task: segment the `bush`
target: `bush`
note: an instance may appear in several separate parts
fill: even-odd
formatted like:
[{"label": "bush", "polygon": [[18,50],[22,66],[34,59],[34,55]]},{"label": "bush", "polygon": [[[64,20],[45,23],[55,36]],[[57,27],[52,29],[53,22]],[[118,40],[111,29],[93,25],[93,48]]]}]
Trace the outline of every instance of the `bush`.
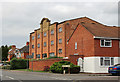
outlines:
[{"label": "bush", "polygon": [[54,56],[55,57],[50,57],[45,59],[51,59],[58,58],[62,58],[64,57],[60,57]]},{"label": "bush", "polygon": [[[50,71],[54,73],[63,73],[63,70],[62,65],[70,65],[71,73],[73,73],[76,66],[76,65],[75,65],[72,63],[68,61],[62,61],[64,60],[57,62],[56,62],[50,67]],[[68,73],[68,69],[65,69],[66,73]],[[77,67],[78,67],[79,66],[77,66]],[[80,70],[79,69],[79,71],[80,71]]]},{"label": "bush", "polygon": [[27,65],[28,61],[24,59],[20,59],[14,58],[10,61],[10,69],[26,69],[28,67],[28,63]]},{"label": "bush", "polygon": [[48,66],[44,66],[44,71],[49,71],[50,67]]}]

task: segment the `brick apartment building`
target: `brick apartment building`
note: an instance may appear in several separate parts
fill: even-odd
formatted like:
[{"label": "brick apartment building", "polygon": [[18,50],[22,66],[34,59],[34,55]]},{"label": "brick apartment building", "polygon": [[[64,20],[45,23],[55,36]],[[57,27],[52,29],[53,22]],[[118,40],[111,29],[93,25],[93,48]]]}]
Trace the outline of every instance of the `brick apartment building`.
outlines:
[{"label": "brick apartment building", "polygon": [[119,63],[120,63],[118,60],[120,59],[119,52],[119,40],[120,40],[118,27],[112,26],[107,26],[99,23],[91,19],[86,17],[81,17],[83,18],[80,18],[69,20],[64,21],[59,23],[57,22],[51,24],[49,19],[47,18],[43,18],[40,24],[40,28],[35,30],[33,31],[35,32],[30,33],[29,53],[29,55],[33,56],[34,59],[41,59],[50,57],[55,56],[67,58],[71,60],[72,59],[79,65],[81,66],[81,71],[85,72],[100,73],[106,73],[109,66]]}]

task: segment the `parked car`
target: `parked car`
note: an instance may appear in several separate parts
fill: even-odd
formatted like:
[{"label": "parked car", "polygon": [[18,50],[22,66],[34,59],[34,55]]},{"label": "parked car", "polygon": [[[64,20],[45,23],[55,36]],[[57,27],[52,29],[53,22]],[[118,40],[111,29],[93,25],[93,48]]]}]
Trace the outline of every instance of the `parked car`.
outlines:
[{"label": "parked car", "polygon": [[120,75],[120,64],[117,64],[113,66],[108,68],[108,73],[111,73],[113,75]]},{"label": "parked car", "polygon": [[3,66],[3,63],[0,63],[0,66]]}]

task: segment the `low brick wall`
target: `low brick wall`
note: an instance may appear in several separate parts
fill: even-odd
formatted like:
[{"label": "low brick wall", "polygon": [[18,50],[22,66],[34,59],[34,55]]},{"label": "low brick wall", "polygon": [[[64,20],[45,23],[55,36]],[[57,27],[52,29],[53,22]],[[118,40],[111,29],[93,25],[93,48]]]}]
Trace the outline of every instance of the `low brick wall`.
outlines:
[{"label": "low brick wall", "polygon": [[[51,59],[41,60],[29,61],[29,69],[30,69],[34,68],[32,69],[38,71],[43,71],[44,70],[44,66],[49,66],[49,67],[56,62],[62,61],[62,60],[66,61],[70,61],[67,59],[63,59],[57,58],[55,59]],[[33,64],[32,65],[32,63],[33,63]],[[33,66],[33,67],[32,68],[32,66]]]},{"label": "low brick wall", "polygon": [[[69,61],[74,64],[77,65],[77,60],[79,57],[84,58],[81,55],[71,55],[69,56],[69,59],[61,59],[61,58],[55,58],[55,59],[44,59],[44,60],[36,60],[34,61],[33,62],[31,61],[29,62],[29,69],[32,69],[33,68],[33,70],[36,70],[36,71],[43,71],[44,70],[44,66],[49,66],[50,67],[51,65],[54,64],[55,62],[58,62],[64,60],[64,61]],[[32,63],[34,63],[32,64]],[[32,66],[33,65],[33,66]]]}]

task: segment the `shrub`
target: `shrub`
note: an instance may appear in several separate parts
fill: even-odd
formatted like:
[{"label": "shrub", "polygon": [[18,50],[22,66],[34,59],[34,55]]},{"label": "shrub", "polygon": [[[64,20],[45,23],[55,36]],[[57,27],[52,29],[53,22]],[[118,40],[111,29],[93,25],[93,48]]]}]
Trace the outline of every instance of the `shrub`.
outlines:
[{"label": "shrub", "polygon": [[[52,71],[54,73],[63,73],[63,70],[62,65],[70,65],[70,67],[71,71],[72,71],[73,67],[77,66],[72,63],[68,61],[65,61],[61,60],[63,61],[56,62],[50,67],[50,71]],[[65,69],[66,73],[68,73],[68,69]],[[75,69],[75,68],[74,67],[74,69]],[[71,73],[72,73],[72,72],[71,72]]]},{"label": "shrub", "polygon": [[14,69],[26,69],[28,66],[28,61],[24,59],[19,59],[13,58],[10,62],[11,67],[9,68]]},{"label": "shrub", "polygon": [[44,66],[44,71],[49,71],[50,67],[48,66]]},{"label": "shrub", "polygon": [[62,58],[64,57],[60,57],[54,56],[55,57],[50,57],[45,59],[51,59],[58,58]]}]

